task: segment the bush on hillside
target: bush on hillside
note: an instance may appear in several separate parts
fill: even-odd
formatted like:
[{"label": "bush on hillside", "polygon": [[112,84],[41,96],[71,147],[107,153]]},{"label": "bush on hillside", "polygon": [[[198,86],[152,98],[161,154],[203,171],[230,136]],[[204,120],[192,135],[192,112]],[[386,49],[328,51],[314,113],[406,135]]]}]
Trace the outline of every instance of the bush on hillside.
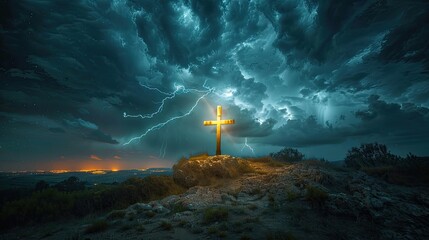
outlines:
[{"label": "bush on hillside", "polygon": [[363,144],[358,148],[354,147],[348,151],[345,161],[346,166],[351,168],[358,169],[377,167],[393,166],[398,164],[401,158],[397,156],[390,153],[387,148],[385,144],[371,143],[368,144]]},{"label": "bush on hillside", "polygon": [[304,159],[305,155],[300,152],[296,149],[292,148],[288,148],[286,147],[276,153],[271,153],[270,155],[274,160],[286,162],[296,162],[301,161]]}]

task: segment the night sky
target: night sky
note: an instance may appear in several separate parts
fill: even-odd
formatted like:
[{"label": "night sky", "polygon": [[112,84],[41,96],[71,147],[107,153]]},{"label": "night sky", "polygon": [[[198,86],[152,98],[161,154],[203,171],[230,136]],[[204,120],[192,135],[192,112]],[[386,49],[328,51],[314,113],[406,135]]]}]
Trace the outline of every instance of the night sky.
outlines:
[{"label": "night sky", "polygon": [[121,169],[170,166],[181,157],[203,152],[215,154],[215,127],[203,127],[203,120],[216,120],[215,105],[223,105],[225,119],[235,119],[236,124],[223,127],[222,149],[224,154],[239,156],[254,156],[249,148],[244,148],[245,138],[257,156],[276,151],[285,146],[297,148],[309,157],[323,157],[331,161],[343,159],[348,149],[359,144],[376,141],[387,145],[393,153],[403,155],[409,152],[419,155],[429,155],[429,6],[428,0],[370,0],[209,1],[186,0],[182,1],[92,0],[0,0],[0,170],[9,170],[115,168]]}]

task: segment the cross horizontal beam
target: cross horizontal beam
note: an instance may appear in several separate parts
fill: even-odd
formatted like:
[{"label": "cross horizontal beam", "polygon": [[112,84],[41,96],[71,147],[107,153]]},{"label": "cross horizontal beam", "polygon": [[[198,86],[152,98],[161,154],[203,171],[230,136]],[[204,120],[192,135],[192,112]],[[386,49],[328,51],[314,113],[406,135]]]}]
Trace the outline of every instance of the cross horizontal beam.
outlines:
[{"label": "cross horizontal beam", "polygon": [[[235,124],[235,120],[220,120],[220,124],[222,125],[229,124]],[[218,121],[204,121],[204,126],[215,125],[219,124],[218,123]]]}]

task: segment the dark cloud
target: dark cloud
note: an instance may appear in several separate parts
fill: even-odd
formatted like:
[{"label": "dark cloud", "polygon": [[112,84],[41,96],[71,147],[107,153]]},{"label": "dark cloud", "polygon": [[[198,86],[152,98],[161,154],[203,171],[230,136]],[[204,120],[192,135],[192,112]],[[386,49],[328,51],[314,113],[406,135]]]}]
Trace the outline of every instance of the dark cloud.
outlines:
[{"label": "dark cloud", "polygon": [[261,123],[256,120],[253,116],[254,112],[234,106],[232,106],[228,109],[229,113],[228,112],[229,116],[233,116],[237,124],[231,125],[228,129],[228,133],[236,137],[265,137],[271,134],[273,128],[277,121],[271,118],[270,118]]},{"label": "dark cloud", "polygon": [[345,134],[348,130],[344,129],[335,129],[330,126],[324,126],[318,123],[315,116],[310,116],[303,120],[288,120],[286,124],[275,130],[273,134],[267,138],[262,140],[262,142],[271,144],[279,146],[298,147],[302,147],[319,145],[332,144],[344,142],[351,133]]},{"label": "dark cloud", "polygon": [[65,130],[62,128],[49,128],[48,130],[54,133],[65,133]]},{"label": "dark cloud", "polygon": [[[0,143],[0,165],[6,170],[8,159],[16,159],[24,164],[30,156],[37,163],[49,163],[68,158],[88,160],[88,156],[95,155],[107,160],[119,155],[124,163],[156,156],[172,161],[191,152],[212,151],[215,145],[213,128],[202,126],[202,121],[212,118],[216,104],[224,106],[224,117],[236,119],[236,125],[225,126],[224,150],[232,154],[239,154],[245,137],[260,155],[283,145],[310,148],[328,144],[343,151],[350,146],[350,141],[369,141],[390,142],[403,152],[410,148],[427,155],[427,149],[416,142],[427,142],[428,128],[429,87],[428,28],[429,4],[424,1],[339,0],[235,1],[207,1],[197,0],[163,1],[23,1],[0,1],[0,4]],[[203,99],[188,116],[176,120],[128,145],[123,144],[160,123],[188,112],[207,89],[214,91]],[[142,115],[157,112],[165,96],[170,96],[159,113],[150,118],[124,118],[124,111],[129,115]],[[179,85],[194,89],[171,97]]]},{"label": "dark cloud", "polygon": [[104,143],[114,144],[118,144],[119,142],[116,140],[112,138],[112,136],[106,134],[99,130],[94,130],[87,134],[84,134],[84,138]]},{"label": "dark cloud", "polygon": [[429,140],[429,108],[419,107],[412,103],[396,104],[398,103],[388,103],[380,99],[380,96],[372,95],[368,99],[368,107],[363,110],[356,111],[356,117],[362,120],[358,127],[363,131],[374,134],[380,135],[388,141],[400,142],[419,141],[425,141]]}]

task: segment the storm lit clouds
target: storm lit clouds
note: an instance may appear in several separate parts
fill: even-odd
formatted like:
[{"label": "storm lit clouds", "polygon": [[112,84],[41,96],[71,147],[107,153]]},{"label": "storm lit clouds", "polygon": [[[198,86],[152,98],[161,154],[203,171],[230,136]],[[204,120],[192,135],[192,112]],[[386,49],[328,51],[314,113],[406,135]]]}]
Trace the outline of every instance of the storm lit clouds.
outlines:
[{"label": "storm lit clouds", "polygon": [[[284,146],[298,147],[308,155],[340,160],[352,143],[376,141],[385,143],[398,153],[429,154],[424,146],[429,140],[429,77],[428,37],[429,4],[422,0],[408,1],[314,1],[195,1],[29,1],[2,1],[0,8],[0,77],[1,81],[0,98],[0,169],[37,168],[38,164],[48,167],[65,158],[80,162],[88,160],[88,155],[121,161],[122,166],[145,166],[146,161],[174,162],[183,155],[206,151],[214,153],[215,141],[213,129],[202,127],[202,121],[212,119],[216,105],[222,105],[228,118],[234,118],[237,124],[224,127],[223,152],[240,156],[245,137],[259,156]],[[129,145],[122,145],[159,123],[188,112],[207,87],[215,90],[198,104],[193,112]],[[152,113],[158,109],[166,93],[172,93],[178,84],[200,91],[182,93],[166,101],[163,110],[152,119],[123,118],[123,112],[132,115]],[[321,145],[325,151],[316,151]],[[142,87],[149,86],[160,91]]]}]

